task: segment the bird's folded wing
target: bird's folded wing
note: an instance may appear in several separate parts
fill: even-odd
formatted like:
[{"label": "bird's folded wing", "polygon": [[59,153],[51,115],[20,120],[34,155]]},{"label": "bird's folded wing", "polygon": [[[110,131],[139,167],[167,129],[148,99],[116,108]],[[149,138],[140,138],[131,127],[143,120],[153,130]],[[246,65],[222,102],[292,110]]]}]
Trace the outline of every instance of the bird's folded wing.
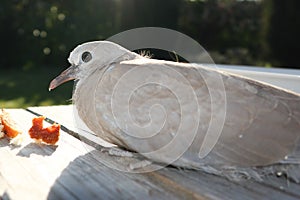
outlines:
[{"label": "bird's folded wing", "polygon": [[[131,61],[125,61],[108,66],[104,72],[92,75],[99,81],[88,82],[96,85],[93,89],[94,104],[92,106],[95,110],[94,116],[87,114],[84,121],[97,119],[96,123],[101,125],[104,132],[108,132],[117,144],[144,154],[152,159],[162,162],[169,162],[171,157],[175,154],[180,154],[176,163],[183,166],[187,166],[191,163],[196,163],[247,166],[258,166],[271,164],[279,161],[292,154],[299,140],[300,116],[300,97],[296,94],[239,76],[218,71],[195,65],[153,60],[154,59],[139,59]],[[211,152],[204,158],[199,158],[199,152],[213,120],[222,118],[225,110],[224,122],[216,120],[212,130],[221,130],[220,136]],[[195,94],[198,108],[192,103]],[[89,126],[94,132],[98,131],[95,125]],[[175,137],[178,132],[186,134],[182,137]],[[196,137],[189,133],[194,131],[196,126]],[[180,158],[181,153],[178,149],[183,150],[184,155]],[[170,143],[169,147],[159,151]],[[218,133],[212,131],[213,137]],[[146,154],[153,151],[157,153],[151,154]],[[180,88],[187,88],[181,91]],[[81,107],[86,105],[76,105]]]}]

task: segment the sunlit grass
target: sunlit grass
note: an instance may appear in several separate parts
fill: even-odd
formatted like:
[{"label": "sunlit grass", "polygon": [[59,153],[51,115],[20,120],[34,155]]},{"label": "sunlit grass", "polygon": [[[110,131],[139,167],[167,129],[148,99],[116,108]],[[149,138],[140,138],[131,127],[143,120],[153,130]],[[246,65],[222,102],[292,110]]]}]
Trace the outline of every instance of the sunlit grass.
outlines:
[{"label": "sunlit grass", "polygon": [[50,92],[48,91],[48,87],[51,80],[59,74],[63,70],[62,68],[45,67],[39,68],[27,70],[19,69],[13,69],[9,70],[5,69],[0,69],[0,108],[25,108],[31,106],[43,106],[54,105],[69,104],[72,94],[73,86],[73,82],[65,83],[65,84]]}]

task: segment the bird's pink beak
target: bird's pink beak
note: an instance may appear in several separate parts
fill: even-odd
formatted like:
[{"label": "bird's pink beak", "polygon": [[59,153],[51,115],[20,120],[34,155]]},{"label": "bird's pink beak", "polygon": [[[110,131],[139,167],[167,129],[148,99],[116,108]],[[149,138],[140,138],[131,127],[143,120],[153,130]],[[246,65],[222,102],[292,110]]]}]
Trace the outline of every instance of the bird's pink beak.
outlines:
[{"label": "bird's pink beak", "polygon": [[68,81],[76,79],[76,75],[78,71],[78,66],[74,65],[71,66],[65,70],[58,76],[54,79],[52,80],[49,86],[49,91],[54,89],[60,85]]}]

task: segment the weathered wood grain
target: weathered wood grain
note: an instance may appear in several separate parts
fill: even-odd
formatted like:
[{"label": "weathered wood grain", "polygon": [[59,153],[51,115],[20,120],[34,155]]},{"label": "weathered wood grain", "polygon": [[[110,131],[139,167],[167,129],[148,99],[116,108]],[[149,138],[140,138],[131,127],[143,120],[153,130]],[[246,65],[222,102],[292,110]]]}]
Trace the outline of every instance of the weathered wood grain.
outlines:
[{"label": "weathered wood grain", "polygon": [[[146,173],[127,173],[113,169],[108,166],[119,165],[127,165],[123,163],[138,162],[136,157],[122,158],[110,155],[106,150],[112,148],[110,144],[103,141],[90,134],[88,129],[83,125],[73,124],[73,106],[57,106],[53,107],[41,107],[31,108],[27,110],[17,109],[8,110],[24,131],[26,138],[21,147],[12,147],[7,139],[0,139],[0,195],[8,196],[12,199],[300,199],[300,185],[293,182],[288,182],[286,178],[273,176],[268,177],[262,182],[257,182],[253,180],[247,180],[239,182],[232,182],[224,178],[193,170],[179,169],[172,167],[167,167],[157,171]],[[50,121],[55,121],[64,126],[60,139],[56,146],[37,145],[27,136],[27,132],[31,125],[31,120],[34,116],[33,112],[48,117]],[[96,149],[84,143],[89,140],[93,140],[92,145],[98,144]],[[79,132],[82,136],[74,137],[68,133],[75,134]]]},{"label": "weathered wood grain", "polygon": [[77,149],[72,150],[62,143],[74,143],[78,142],[74,138],[67,134],[62,132],[61,135],[60,140],[57,147],[34,144],[27,134],[27,132],[31,126],[31,120],[34,116],[28,112],[21,110],[9,110],[9,112],[23,130],[24,140],[22,146],[17,147],[10,145],[8,139],[0,139],[0,163],[1,181],[8,187],[0,187],[0,194],[5,192],[13,199],[21,199],[25,197],[31,199],[46,198],[49,191],[49,189],[56,179],[60,175],[61,169],[65,168],[69,163],[77,157],[85,153],[79,145]]}]

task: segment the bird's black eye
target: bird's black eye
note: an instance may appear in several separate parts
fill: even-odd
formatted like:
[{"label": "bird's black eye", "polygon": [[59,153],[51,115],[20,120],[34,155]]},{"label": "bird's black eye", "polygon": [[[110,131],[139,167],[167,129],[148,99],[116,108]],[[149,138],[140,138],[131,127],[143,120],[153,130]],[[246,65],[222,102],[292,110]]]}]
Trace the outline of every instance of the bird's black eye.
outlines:
[{"label": "bird's black eye", "polygon": [[89,52],[86,52],[82,53],[82,54],[81,58],[83,62],[87,63],[88,62],[92,59],[92,54]]}]

